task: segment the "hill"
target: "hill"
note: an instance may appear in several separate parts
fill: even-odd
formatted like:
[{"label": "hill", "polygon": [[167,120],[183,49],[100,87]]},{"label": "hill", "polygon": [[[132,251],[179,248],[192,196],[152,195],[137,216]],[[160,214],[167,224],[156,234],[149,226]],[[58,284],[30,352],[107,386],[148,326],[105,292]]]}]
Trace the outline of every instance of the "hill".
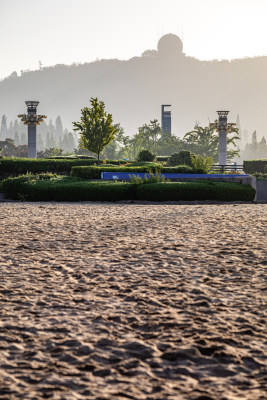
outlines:
[{"label": "hill", "polygon": [[260,136],[267,133],[267,121],[265,115],[267,104],[266,96],[267,90],[266,72],[267,68],[267,56],[232,60],[201,61],[184,55],[182,42],[177,36],[170,34],[162,37],[158,44],[158,50],[148,50],[139,57],[135,57],[127,61],[113,60],[100,60],[79,65],[58,65],[40,70],[25,72],[19,77],[15,72],[0,82],[0,115],[5,114],[10,119],[14,119],[18,113],[26,112],[25,100],[35,99],[41,101],[37,112],[46,114],[50,118],[55,119],[57,115],[61,115],[63,123],[69,128],[73,127],[71,122],[80,119],[80,109],[89,104],[90,97],[97,97],[106,103],[107,110],[113,114],[115,122],[120,122],[129,136],[137,132],[137,127],[154,118],[160,119],[160,106],[165,103],[172,104],[173,133],[181,137],[191,129],[196,121],[205,124],[216,118],[216,109],[230,109],[229,121],[235,122],[237,114],[239,114],[242,128],[250,131],[257,130]]}]

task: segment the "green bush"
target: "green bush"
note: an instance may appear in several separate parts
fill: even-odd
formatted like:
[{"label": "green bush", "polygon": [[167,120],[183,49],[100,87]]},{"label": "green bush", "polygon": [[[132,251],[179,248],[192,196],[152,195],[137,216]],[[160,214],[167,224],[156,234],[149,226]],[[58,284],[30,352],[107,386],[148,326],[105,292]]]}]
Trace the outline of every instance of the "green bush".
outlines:
[{"label": "green bush", "polygon": [[137,175],[130,175],[130,182],[133,184],[137,185],[144,184],[148,184],[160,182],[166,182],[164,175],[162,175],[159,169],[156,169],[155,173],[154,173],[150,170],[149,169],[148,174],[146,174],[144,178],[142,178]]},{"label": "green bush", "polygon": [[267,180],[267,173],[262,174],[264,173],[255,173],[254,176],[255,176],[257,180]]},{"label": "green bush", "polygon": [[140,185],[136,186],[137,190],[137,198],[141,200],[154,201],[178,201],[182,200],[187,201],[201,200],[230,201],[253,201],[256,192],[255,189],[248,185],[224,182],[167,182],[165,183],[160,183],[145,185]]},{"label": "green bush", "polygon": [[200,169],[204,171],[204,173],[208,174],[214,162],[212,157],[209,157],[200,155],[196,155],[191,157],[191,161],[194,168],[195,169]]},{"label": "green bush", "polygon": [[137,157],[137,161],[150,161],[150,162],[154,161],[156,156],[155,156],[154,152],[153,154],[150,150],[148,150],[145,149],[140,151]]},{"label": "green bush", "polygon": [[128,163],[124,166],[127,167],[140,166],[144,166],[148,168],[157,168],[162,167],[162,164],[155,162],[141,161],[138,161],[134,162]]},{"label": "green bush", "polygon": [[203,200],[232,201],[253,201],[255,194],[255,190],[251,186],[233,183],[219,182],[174,182],[154,183],[138,185],[129,183],[113,182],[102,181],[98,182],[87,181],[65,176],[60,176],[51,174],[37,175],[28,174],[23,176],[5,179],[2,184],[3,193],[6,197],[20,200],[39,201],[105,201],[136,200],[134,199],[153,201],[177,201],[182,200],[186,201]]},{"label": "green bush", "polygon": [[81,159],[91,159],[96,161],[94,162],[97,162],[97,158],[93,156],[79,155],[71,155],[67,156],[60,156],[48,157],[46,158],[53,159],[68,159],[66,160],[72,159],[76,159],[74,160]]},{"label": "green bush", "polygon": [[170,157],[170,156],[156,156],[156,161],[161,162],[168,162],[168,161]]},{"label": "green bush", "polygon": [[136,199],[136,194],[135,187],[129,183],[99,182],[90,182],[69,177],[63,176],[52,176],[45,178],[41,175],[35,176],[31,174],[13,178],[8,178],[3,181],[3,192],[5,197],[19,200],[36,201],[114,201]]},{"label": "green bush", "polygon": [[[155,172],[157,168],[158,170],[158,166],[152,167],[150,164],[149,168],[145,166],[141,167],[137,167],[125,166],[117,167],[93,166],[89,167],[85,166],[79,167],[73,167],[71,171],[71,176],[75,177],[79,177],[83,179],[101,179],[101,172],[116,172],[143,173],[147,173],[149,169],[153,172]],[[161,173],[195,173],[197,172],[190,167],[186,166],[180,166],[176,167],[164,167],[160,169]]]},{"label": "green bush", "polygon": [[252,175],[258,172],[259,173],[265,173],[265,169],[267,166],[267,159],[262,159],[260,160],[252,160],[244,161],[243,164],[243,168],[244,172],[248,174],[252,174]]},{"label": "green bush", "polygon": [[193,166],[192,161],[192,157],[194,157],[193,153],[192,153],[189,151],[181,151],[178,153],[174,153],[169,157],[168,161],[168,165],[172,166],[181,165]]},{"label": "green bush", "polygon": [[[50,172],[65,175],[69,175],[72,167],[75,166],[85,166],[97,164],[95,159],[38,159],[16,158],[7,158],[5,157],[1,159],[0,168],[0,179],[10,176],[17,176],[22,174],[31,173],[37,173]],[[119,165],[125,162],[118,160],[107,160],[108,164]]]}]

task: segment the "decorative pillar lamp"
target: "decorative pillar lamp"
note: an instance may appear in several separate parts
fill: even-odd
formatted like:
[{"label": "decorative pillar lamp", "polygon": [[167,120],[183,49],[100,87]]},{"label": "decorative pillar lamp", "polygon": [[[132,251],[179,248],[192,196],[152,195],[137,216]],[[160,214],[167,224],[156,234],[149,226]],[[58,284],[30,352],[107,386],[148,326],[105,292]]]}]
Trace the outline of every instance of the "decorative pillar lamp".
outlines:
[{"label": "decorative pillar lamp", "polygon": [[220,120],[216,120],[214,123],[210,123],[210,126],[216,130],[219,134],[219,144],[218,148],[219,154],[219,165],[223,165],[223,166],[227,165],[227,133],[231,133],[232,127],[236,125],[235,123],[228,123],[227,121],[227,117],[229,113],[229,111],[217,111]]},{"label": "decorative pillar lamp", "polygon": [[37,156],[36,141],[36,125],[40,125],[44,118],[48,118],[44,115],[37,115],[37,107],[39,103],[38,101],[26,101],[27,108],[28,114],[22,114],[18,115],[18,116],[25,125],[28,125],[28,158],[36,158]]}]

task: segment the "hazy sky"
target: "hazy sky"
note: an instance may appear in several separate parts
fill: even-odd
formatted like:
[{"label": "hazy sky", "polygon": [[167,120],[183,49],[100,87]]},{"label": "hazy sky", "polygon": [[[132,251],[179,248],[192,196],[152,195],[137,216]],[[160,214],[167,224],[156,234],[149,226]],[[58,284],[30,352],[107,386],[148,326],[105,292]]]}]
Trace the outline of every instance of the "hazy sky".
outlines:
[{"label": "hazy sky", "polygon": [[74,62],[89,62],[99,58],[113,58],[126,59],[141,55],[146,49],[156,49],[159,36],[168,33],[178,34],[183,40],[185,54],[202,59],[227,59],[267,55],[267,0],[0,0],[0,47],[1,51],[0,68],[0,80],[15,71],[39,69],[39,59],[44,67],[57,64],[70,64]]}]

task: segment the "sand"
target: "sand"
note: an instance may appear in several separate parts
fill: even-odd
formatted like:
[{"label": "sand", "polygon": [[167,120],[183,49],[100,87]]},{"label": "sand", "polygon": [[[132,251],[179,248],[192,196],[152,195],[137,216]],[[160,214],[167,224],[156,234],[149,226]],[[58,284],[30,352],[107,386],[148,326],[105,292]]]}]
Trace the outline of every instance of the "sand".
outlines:
[{"label": "sand", "polygon": [[1,231],[0,274],[0,399],[162,399],[192,399],[205,400],[266,399],[266,300],[265,296],[267,256],[266,248],[267,204],[191,205],[154,205],[83,203],[1,203],[0,207]]}]

